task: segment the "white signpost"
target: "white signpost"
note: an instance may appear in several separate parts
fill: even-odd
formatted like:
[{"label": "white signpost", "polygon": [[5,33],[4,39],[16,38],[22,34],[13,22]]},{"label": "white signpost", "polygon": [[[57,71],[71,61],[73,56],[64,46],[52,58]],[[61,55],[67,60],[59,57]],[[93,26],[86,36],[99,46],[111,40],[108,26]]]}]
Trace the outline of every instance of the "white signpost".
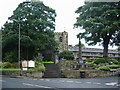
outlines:
[{"label": "white signpost", "polygon": [[28,67],[35,67],[35,62],[31,60],[29,61],[28,62]]}]

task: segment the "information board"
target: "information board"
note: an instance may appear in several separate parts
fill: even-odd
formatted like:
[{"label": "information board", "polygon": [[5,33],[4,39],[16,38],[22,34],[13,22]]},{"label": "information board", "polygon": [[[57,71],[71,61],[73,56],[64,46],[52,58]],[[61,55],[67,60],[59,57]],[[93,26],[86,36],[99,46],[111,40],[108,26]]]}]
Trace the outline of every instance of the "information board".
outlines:
[{"label": "information board", "polygon": [[26,60],[25,60],[23,61],[22,62],[22,67],[24,68],[28,67],[28,64]]},{"label": "information board", "polygon": [[27,68],[23,68],[23,71],[27,71]]},{"label": "information board", "polygon": [[28,62],[28,67],[35,67],[35,62],[31,60],[29,61]]}]

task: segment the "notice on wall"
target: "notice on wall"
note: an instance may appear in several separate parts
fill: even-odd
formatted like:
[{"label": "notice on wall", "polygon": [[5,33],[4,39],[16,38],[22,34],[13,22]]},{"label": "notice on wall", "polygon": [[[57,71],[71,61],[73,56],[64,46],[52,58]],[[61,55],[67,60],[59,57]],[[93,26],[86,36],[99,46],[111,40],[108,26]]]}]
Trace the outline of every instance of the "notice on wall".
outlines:
[{"label": "notice on wall", "polygon": [[27,68],[23,68],[23,71],[27,71]]},{"label": "notice on wall", "polygon": [[24,68],[28,67],[28,64],[26,60],[25,60],[23,61],[22,62],[22,67]]},{"label": "notice on wall", "polygon": [[35,67],[35,62],[31,60],[29,61],[28,62],[28,67]]}]

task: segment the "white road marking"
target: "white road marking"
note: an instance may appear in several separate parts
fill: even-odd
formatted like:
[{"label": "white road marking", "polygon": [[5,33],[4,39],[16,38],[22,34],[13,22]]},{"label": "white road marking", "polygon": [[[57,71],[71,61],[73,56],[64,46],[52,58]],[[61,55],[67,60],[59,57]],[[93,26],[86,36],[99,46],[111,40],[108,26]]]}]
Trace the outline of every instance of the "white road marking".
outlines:
[{"label": "white road marking", "polygon": [[45,79],[47,81],[51,81],[49,79]]},{"label": "white road marking", "polygon": [[36,85],[25,83],[23,83],[23,85],[32,86],[43,88],[50,88],[52,87],[44,86]]},{"label": "white road marking", "polygon": [[35,86],[33,84],[23,83],[23,85],[31,86]]},{"label": "white road marking", "polygon": [[32,80],[36,80],[38,79],[34,79]]},{"label": "white road marking", "polygon": [[0,82],[7,82],[4,80],[0,80]]},{"label": "white road marking", "polygon": [[44,88],[50,88],[52,87],[44,86],[35,85],[33,86]]},{"label": "white road marking", "polygon": [[77,82],[74,83],[83,83],[81,82],[75,81]]},{"label": "white road marking", "polygon": [[102,84],[100,83],[92,83],[95,84]]},{"label": "white road marking", "polygon": [[70,82],[70,83],[75,81],[67,81],[65,82]]},{"label": "white road marking", "polygon": [[43,79],[38,79],[41,80],[45,80]]},{"label": "white road marking", "polygon": [[117,85],[117,82],[111,82],[109,83],[105,83],[105,85],[109,85],[113,86]]},{"label": "white road marking", "polygon": [[119,82],[116,86],[120,86]]},{"label": "white road marking", "polygon": [[91,82],[87,82],[85,83],[91,84]]}]

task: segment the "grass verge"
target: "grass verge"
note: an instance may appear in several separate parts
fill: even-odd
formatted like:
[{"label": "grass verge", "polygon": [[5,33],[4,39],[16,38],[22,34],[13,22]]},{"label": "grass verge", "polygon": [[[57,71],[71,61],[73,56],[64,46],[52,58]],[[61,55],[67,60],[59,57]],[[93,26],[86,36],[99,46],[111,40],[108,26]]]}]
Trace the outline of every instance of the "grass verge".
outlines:
[{"label": "grass verge", "polygon": [[0,68],[0,71],[17,71],[21,69],[15,68]]},{"label": "grass verge", "polygon": [[44,64],[45,63],[55,63],[51,61],[43,61],[42,63]]}]

